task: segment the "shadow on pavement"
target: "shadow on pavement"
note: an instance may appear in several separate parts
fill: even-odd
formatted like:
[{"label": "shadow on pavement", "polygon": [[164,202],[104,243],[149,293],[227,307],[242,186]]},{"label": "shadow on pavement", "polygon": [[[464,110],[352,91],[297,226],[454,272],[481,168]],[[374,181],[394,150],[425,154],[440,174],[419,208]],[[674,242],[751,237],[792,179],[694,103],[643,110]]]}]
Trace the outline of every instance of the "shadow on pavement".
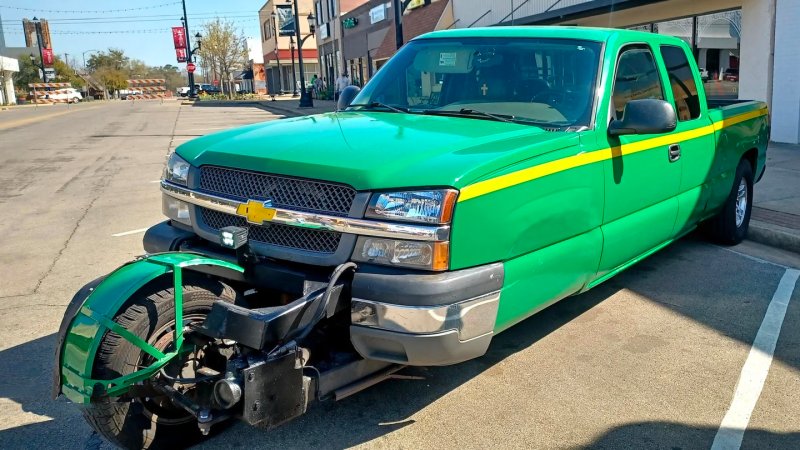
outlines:
[{"label": "shadow on pavement", "polygon": [[[78,408],[63,401],[52,401],[51,390],[54,351],[57,335],[52,334],[0,352],[0,397],[20,405],[23,412],[34,415],[23,418],[28,422],[37,420],[41,422],[10,428],[0,431],[0,446],[6,448],[48,448],[60,443],[65,447],[71,447],[79,443],[81,447],[90,433],[88,427],[83,426]],[[3,405],[6,417],[10,416],[11,405]],[[24,420],[16,415],[15,420]]]},{"label": "shadow on pavement", "polygon": [[[709,449],[717,432],[717,428],[704,427],[674,422],[639,422],[613,428],[586,447],[592,449],[663,449],[676,450]],[[752,429],[748,428],[742,448],[779,449],[788,449],[797,448],[800,441],[800,433],[778,433],[760,429]]]}]

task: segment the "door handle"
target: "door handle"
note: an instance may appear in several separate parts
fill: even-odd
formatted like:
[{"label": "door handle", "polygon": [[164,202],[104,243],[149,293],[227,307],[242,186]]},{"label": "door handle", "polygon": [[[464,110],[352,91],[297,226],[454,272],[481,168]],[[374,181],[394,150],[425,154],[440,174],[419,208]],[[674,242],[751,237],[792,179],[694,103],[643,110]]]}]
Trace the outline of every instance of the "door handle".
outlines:
[{"label": "door handle", "polygon": [[673,144],[669,146],[668,154],[670,163],[671,162],[675,162],[679,160],[681,155],[681,151],[680,146],[679,144]]}]

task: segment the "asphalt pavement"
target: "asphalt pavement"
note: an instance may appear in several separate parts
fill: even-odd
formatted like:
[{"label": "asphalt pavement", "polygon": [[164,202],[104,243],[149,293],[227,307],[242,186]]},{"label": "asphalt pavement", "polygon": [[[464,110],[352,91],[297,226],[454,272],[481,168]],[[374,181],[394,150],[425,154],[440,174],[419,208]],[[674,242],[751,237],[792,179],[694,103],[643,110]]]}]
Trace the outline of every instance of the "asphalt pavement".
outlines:
[{"label": "asphalt pavement", "polygon": [[[710,449],[723,423],[734,423],[745,413],[749,419],[740,448],[800,448],[800,297],[789,277],[800,264],[799,255],[750,242],[731,248],[720,248],[693,234],[589,292],[561,302],[496,337],[486,356],[456,366],[405,369],[402,378],[389,380],[340,402],[313,405],[306,415],[276,430],[257,430],[236,422],[200,447],[205,448],[619,448]],[[281,118],[257,106],[192,106],[174,102],[107,103],[0,111],[0,304],[0,446],[7,448],[108,448],[83,421],[77,406],[49,399],[55,336],[66,304],[79,287],[141,253],[142,230],[161,219],[158,181],[167,152],[192,137],[232,126]],[[785,318],[775,314],[785,307]]]}]

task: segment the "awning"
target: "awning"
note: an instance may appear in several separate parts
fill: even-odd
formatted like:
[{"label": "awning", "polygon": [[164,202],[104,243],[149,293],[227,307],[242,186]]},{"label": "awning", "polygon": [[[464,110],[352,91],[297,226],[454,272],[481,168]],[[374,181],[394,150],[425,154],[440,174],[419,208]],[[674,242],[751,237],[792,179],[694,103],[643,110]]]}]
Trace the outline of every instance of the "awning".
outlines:
[{"label": "awning", "polygon": [[[288,49],[278,49],[277,55],[274,51],[264,55],[264,63],[270,65],[277,63],[278,59],[282,64],[285,62],[290,62],[292,57],[292,52]],[[318,49],[304,48],[302,54],[304,61],[316,62],[318,58]],[[296,62],[299,58],[299,52],[295,49],[293,53]]]}]

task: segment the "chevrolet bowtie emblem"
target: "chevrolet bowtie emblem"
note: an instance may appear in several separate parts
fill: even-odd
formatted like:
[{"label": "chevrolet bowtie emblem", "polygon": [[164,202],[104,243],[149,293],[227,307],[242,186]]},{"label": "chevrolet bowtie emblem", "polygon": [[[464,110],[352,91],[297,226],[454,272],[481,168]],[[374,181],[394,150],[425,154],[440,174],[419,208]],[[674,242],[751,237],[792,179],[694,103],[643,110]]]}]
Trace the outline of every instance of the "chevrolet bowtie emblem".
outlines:
[{"label": "chevrolet bowtie emblem", "polygon": [[264,201],[248,200],[248,202],[238,206],[236,211],[238,215],[246,219],[249,224],[261,225],[272,220],[276,214],[276,209],[271,207],[272,203],[270,200]]}]

